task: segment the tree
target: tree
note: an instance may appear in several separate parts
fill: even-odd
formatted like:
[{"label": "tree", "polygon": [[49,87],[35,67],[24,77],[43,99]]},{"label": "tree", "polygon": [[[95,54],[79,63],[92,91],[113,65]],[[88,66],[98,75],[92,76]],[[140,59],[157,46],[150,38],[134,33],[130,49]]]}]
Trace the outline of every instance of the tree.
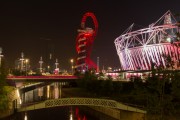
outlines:
[{"label": "tree", "polygon": [[[172,82],[175,80],[173,76],[175,75],[176,71],[171,70],[167,70],[163,69],[165,70],[154,71],[156,72],[153,71],[151,75],[148,77],[147,82],[147,110],[150,115],[152,115],[156,116],[156,118],[160,119],[165,120],[167,118],[168,120],[167,116],[169,117],[173,115],[174,115],[174,111],[175,111],[173,99],[174,99],[174,95],[172,93],[172,89],[171,91],[172,86]],[[175,87],[177,85],[176,83]],[[174,80],[171,79],[173,78]],[[166,115],[166,118],[165,117]]]},{"label": "tree", "polygon": [[5,87],[6,83],[6,76],[7,74],[6,73],[4,61],[2,61],[2,63],[0,67],[0,111],[2,111],[8,109],[8,101],[7,92]]},{"label": "tree", "polygon": [[171,88],[172,91],[173,101],[172,101],[174,105],[174,107],[176,111],[174,112],[179,113],[180,113],[180,79],[179,81],[180,76],[180,72],[179,71],[175,71],[177,72],[174,72],[174,74],[171,79],[172,83],[172,90]]}]

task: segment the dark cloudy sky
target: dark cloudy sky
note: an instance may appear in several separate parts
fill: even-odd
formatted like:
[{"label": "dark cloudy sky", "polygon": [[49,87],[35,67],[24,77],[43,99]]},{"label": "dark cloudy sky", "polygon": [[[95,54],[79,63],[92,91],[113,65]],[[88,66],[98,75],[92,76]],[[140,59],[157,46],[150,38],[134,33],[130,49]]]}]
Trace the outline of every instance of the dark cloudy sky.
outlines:
[{"label": "dark cloudy sky", "polygon": [[98,33],[94,43],[92,54],[92,59],[96,61],[96,57],[100,57],[100,66],[102,69],[102,66],[106,67],[110,66],[114,68],[118,68],[120,66],[114,43],[115,38],[117,37],[127,28],[133,23],[140,25],[145,27],[159,19],[166,11],[170,10],[174,13],[180,13],[180,0],[145,0],[141,1],[135,0],[126,0],[126,2],[122,2],[119,0],[59,0],[59,2],[4,2],[0,2],[0,45],[3,49],[3,53],[8,65],[13,67],[15,59],[19,58],[22,51],[26,55],[24,56],[30,58],[32,66],[38,65],[38,61],[40,56],[44,55],[44,51],[46,48],[48,42],[54,45],[55,57],[59,59],[60,65],[62,69],[66,69],[70,68],[70,64],[69,60],[76,57],[75,45],[75,41],[77,34],[77,30],[80,26],[81,19],[84,13],[88,12],[88,11],[92,12],[96,15],[99,25]]}]

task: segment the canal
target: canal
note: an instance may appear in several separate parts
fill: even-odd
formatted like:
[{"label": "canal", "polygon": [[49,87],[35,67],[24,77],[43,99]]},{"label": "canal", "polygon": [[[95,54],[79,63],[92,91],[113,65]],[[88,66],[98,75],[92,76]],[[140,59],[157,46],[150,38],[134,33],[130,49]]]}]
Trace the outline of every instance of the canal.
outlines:
[{"label": "canal", "polygon": [[[110,117],[100,112],[94,110],[93,107],[87,106],[62,106],[60,107],[48,108],[35,110],[22,112],[17,112],[13,115],[3,120],[117,120],[115,119]],[[30,87],[24,86],[20,88],[22,89],[19,89],[19,92],[21,100],[19,101],[20,105],[21,106],[25,107],[26,106],[31,105],[35,103],[41,102],[45,100],[52,99],[60,99],[65,97],[68,98],[71,96],[65,94],[62,92],[64,88],[71,88],[72,86],[67,83],[59,82],[55,82],[53,83],[36,85],[35,87],[29,86]]]}]

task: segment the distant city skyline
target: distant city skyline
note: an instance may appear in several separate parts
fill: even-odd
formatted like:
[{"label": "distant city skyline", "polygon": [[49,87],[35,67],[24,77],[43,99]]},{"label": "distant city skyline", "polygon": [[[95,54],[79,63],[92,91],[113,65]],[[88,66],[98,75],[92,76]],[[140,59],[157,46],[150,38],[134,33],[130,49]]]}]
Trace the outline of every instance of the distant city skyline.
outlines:
[{"label": "distant city skyline", "polygon": [[[162,16],[166,11],[170,10],[174,13],[180,13],[179,2],[178,0],[172,1],[153,1],[143,1],[139,2],[135,1],[128,1],[121,3],[115,0],[110,1],[108,0],[101,1],[93,0],[81,0],[73,1],[64,0],[57,2],[28,2],[30,3],[22,2],[1,2],[0,7],[0,46],[3,50],[3,54],[7,65],[11,67],[15,66],[15,60],[20,57],[22,51],[24,53],[25,57],[29,58],[33,67],[39,65],[39,60],[41,56],[45,59],[44,50],[46,50],[47,41],[54,44],[54,57],[58,59],[59,64],[60,68],[65,69],[70,69],[71,67],[70,59],[75,59],[77,55],[75,48],[76,39],[77,35],[77,29],[79,29],[81,21],[83,14],[89,11],[94,13],[96,15],[99,25],[99,27],[96,39],[95,39],[91,56],[96,64],[98,56],[99,58],[100,69],[109,67],[115,68],[119,68],[120,64],[119,60],[114,43],[115,38],[121,35],[125,29],[129,27],[133,23],[134,23],[140,26],[145,26],[145,27],[154,22]],[[91,28],[91,23],[87,25]]]}]

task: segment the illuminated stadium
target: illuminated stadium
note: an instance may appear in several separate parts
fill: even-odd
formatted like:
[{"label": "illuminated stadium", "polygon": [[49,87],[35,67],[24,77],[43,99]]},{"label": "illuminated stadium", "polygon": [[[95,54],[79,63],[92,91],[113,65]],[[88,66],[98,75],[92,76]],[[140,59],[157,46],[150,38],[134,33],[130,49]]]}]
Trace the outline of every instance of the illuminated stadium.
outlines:
[{"label": "illuminated stadium", "polygon": [[118,54],[122,70],[151,70],[153,65],[153,67],[157,68],[156,67],[160,66],[164,68],[167,68],[168,61],[167,57],[171,59],[169,60],[174,63],[173,67],[171,68],[176,69],[180,68],[179,67],[180,57],[180,47],[178,47],[180,43],[179,41],[179,37],[177,37],[177,33],[179,33],[179,28],[178,30],[177,22],[175,18],[170,11],[167,11],[159,20],[151,24],[146,28],[137,30],[133,30],[134,26],[134,24],[131,25],[123,34],[116,38],[114,42],[116,47],[117,53]]}]

